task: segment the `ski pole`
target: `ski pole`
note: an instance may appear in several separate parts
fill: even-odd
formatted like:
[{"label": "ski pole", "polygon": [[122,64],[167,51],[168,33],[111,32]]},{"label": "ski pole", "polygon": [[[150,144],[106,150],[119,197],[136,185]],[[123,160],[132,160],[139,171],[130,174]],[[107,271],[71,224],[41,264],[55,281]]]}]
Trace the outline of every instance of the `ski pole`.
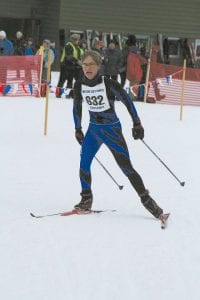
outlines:
[{"label": "ski pole", "polygon": [[123,185],[119,185],[112,175],[110,173],[106,168],[96,156],[95,157],[95,158],[97,161],[102,167],[109,176],[118,187],[121,191],[123,189]]},{"label": "ski pole", "polygon": [[180,184],[182,186],[186,185],[185,184],[185,183],[184,181],[180,181],[179,179],[170,169],[161,159],[147,144],[144,140],[141,140],[143,143],[154,155],[165,167],[173,176]]}]

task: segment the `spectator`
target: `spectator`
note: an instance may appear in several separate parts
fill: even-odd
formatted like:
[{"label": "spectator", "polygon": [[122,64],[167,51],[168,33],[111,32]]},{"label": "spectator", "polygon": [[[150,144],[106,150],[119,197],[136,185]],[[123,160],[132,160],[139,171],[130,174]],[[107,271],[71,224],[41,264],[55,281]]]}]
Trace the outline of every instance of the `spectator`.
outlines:
[{"label": "spectator", "polygon": [[13,54],[14,50],[12,42],[6,38],[6,32],[4,31],[0,31],[0,56],[8,56]]},{"label": "spectator", "polygon": [[105,53],[106,47],[105,49],[104,43],[101,39],[100,41],[99,38],[95,38],[94,43],[94,47],[92,49],[97,52],[101,55],[102,63],[100,69],[100,75],[104,75],[105,71],[105,63],[104,59],[105,57]]},{"label": "spectator", "polygon": [[136,45],[137,40],[136,39],[135,35],[131,34],[133,35],[129,35],[123,48],[121,51],[122,53],[122,65],[119,71],[120,72],[121,86],[124,87],[126,81],[127,69],[127,59],[129,51],[129,47]]},{"label": "spectator", "polygon": [[105,59],[104,57],[105,65],[105,76],[114,80],[118,80],[117,79],[119,73],[119,69],[121,68],[123,61],[122,61],[123,59],[122,54],[120,50],[116,48],[116,44],[114,40],[111,40],[109,43],[108,47],[105,51]]},{"label": "spectator", "polygon": [[160,49],[160,45],[156,44],[154,45],[152,45],[151,57],[151,61],[157,62],[158,63],[162,63],[161,55],[160,51],[161,53]]},{"label": "spectator", "polygon": [[142,56],[139,49],[136,45],[136,38],[134,35],[130,35],[127,41],[128,52],[127,61],[127,78],[130,82],[131,87],[132,86],[136,86],[134,88],[134,93],[136,97],[138,96],[138,92],[139,84],[141,84],[141,81],[143,76],[143,72],[142,65],[148,64],[146,58]]},{"label": "spectator", "polygon": [[56,58],[56,46],[55,42],[51,42],[50,48],[53,50],[54,54],[54,58]]},{"label": "spectator", "polygon": [[163,41],[163,48],[164,60],[164,64],[170,64],[169,55],[169,42],[168,38],[165,38]]},{"label": "spectator", "polygon": [[[48,62],[48,58],[50,53],[50,64],[51,66],[54,61],[54,59],[55,59],[53,50],[50,47],[51,43],[50,40],[46,39],[45,38],[42,45],[43,49],[43,63],[42,78],[43,82],[46,82],[47,78]],[[39,54],[40,49],[39,51],[38,49],[37,54]]]},{"label": "spectator", "polygon": [[180,50],[182,54],[183,59],[186,59],[186,66],[192,68],[194,68],[195,62],[194,58],[192,57],[190,47],[190,43],[188,39],[186,37],[185,39],[181,39],[180,42]]},{"label": "spectator", "polygon": [[127,45],[125,45],[121,51],[122,59],[122,64],[120,68],[119,67],[120,81],[121,85],[124,89],[125,81],[126,83],[126,78],[127,62],[127,53],[128,55]]},{"label": "spectator", "polygon": [[25,55],[35,55],[36,51],[36,49],[33,43],[33,39],[31,37],[29,38],[28,39],[25,45]]},{"label": "spectator", "polygon": [[21,56],[25,55],[25,45],[26,45],[23,35],[24,34],[20,31],[19,30],[16,34],[16,40],[15,38],[13,45],[14,43],[14,55]]},{"label": "spectator", "polygon": [[83,56],[83,55],[87,50],[87,41],[85,40],[80,40],[79,44],[81,57]]},{"label": "spectator", "polygon": [[[13,54],[13,50],[14,51],[12,42],[6,38],[6,32],[4,31],[0,31],[0,56],[9,56]],[[5,68],[5,64],[4,67],[1,68],[0,77],[0,82],[5,84],[7,80],[7,69]],[[3,63],[6,64],[6,62]]]},{"label": "spectator", "polygon": [[73,81],[78,79],[80,77],[81,71],[81,61],[80,63],[81,56],[81,52],[79,46],[78,47],[80,40],[80,35],[76,34],[71,34],[70,39],[66,44],[63,50],[61,58],[61,63],[60,76],[58,84],[56,90],[56,97],[61,97],[61,89],[63,86],[66,80],[67,80],[67,84],[66,88],[70,90],[68,97],[73,97],[73,93],[72,91],[73,85]]},{"label": "spectator", "polygon": [[135,35],[134,34],[130,34],[129,36],[128,34],[128,37],[126,41],[126,45],[129,47],[134,46],[136,46],[137,40]]}]

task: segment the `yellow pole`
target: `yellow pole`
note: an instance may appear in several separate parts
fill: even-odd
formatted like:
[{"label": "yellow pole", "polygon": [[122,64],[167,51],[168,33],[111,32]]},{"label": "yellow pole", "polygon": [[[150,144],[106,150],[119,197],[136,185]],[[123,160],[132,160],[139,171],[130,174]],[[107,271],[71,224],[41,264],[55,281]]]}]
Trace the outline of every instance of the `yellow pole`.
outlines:
[{"label": "yellow pole", "polygon": [[180,120],[182,120],[183,114],[183,110],[184,94],[184,88],[185,82],[186,66],[186,59],[184,59],[183,68],[182,84],[181,88],[181,92],[180,105]]},{"label": "yellow pole", "polygon": [[50,50],[49,48],[48,54],[47,71],[47,76],[46,93],[45,110],[45,114],[44,131],[44,135],[47,135],[47,130],[48,118],[48,114],[49,98],[49,86],[51,70],[51,55]]},{"label": "yellow pole", "polygon": [[39,53],[40,57],[41,55],[40,71],[39,88],[38,86],[39,90],[39,95],[41,98],[41,91],[42,77],[43,64],[43,60],[44,48],[43,46],[40,46]]},{"label": "yellow pole", "polygon": [[147,67],[147,71],[145,83],[145,89],[144,100],[145,104],[147,100],[147,96],[149,81],[150,67],[150,59],[149,57]]}]

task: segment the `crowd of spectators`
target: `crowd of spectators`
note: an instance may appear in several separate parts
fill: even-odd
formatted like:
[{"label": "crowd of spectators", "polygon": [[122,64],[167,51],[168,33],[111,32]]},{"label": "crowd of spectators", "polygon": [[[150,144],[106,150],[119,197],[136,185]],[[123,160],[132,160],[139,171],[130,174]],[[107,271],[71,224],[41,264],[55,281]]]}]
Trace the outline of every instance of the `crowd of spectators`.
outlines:
[{"label": "crowd of spectators", "polygon": [[0,30],[0,56],[25,56],[41,54],[41,50],[42,48],[43,60],[42,76],[42,80],[44,83],[47,79],[48,59],[49,56],[50,58],[50,64],[52,64],[55,60],[56,51],[55,50],[55,43],[52,43],[50,40],[46,39],[43,40],[42,45],[36,46],[32,37],[25,39],[23,34],[21,31],[17,31],[13,40],[7,38],[7,36],[6,32],[2,30],[1,32]]},{"label": "crowd of spectators", "polygon": [[[100,53],[103,62],[100,71],[101,75],[103,75],[108,78],[119,81],[122,87],[124,87],[127,78],[132,85],[135,84],[139,85],[144,78],[145,68],[147,65],[147,60],[140,50],[136,45],[137,41],[135,35],[129,35],[129,36],[123,48],[121,50],[117,41],[118,40],[109,40],[106,48],[102,39],[96,39],[93,44],[91,49]],[[80,39],[80,34],[72,34],[69,39],[66,43],[61,54],[60,67],[60,77],[57,86],[56,91],[56,95],[59,99],[63,92],[63,87],[65,87],[66,97],[73,97],[73,83],[80,77],[82,73],[81,62],[81,57],[83,53],[87,50],[87,42]]]},{"label": "crowd of spectators", "polygon": [[[120,82],[123,88],[127,78],[131,84],[141,84],[144,77],[144,71],[147,64],[147,60],[136,44],[136,39],[135,35],[129,35],[123,48],[121,50],[117,40],[109,40],[106,47],[103,40],[97,38],[92,45],[92,49],[100,53],[103,62],[100,73],[106,77],[111,78]],[[88,48],[87,40],[81,39],[79,34],[72,34],[66,42],[61,54],[60,63],[60,75],[56,90],[56,96],[61,98],[63,87],[68,90],[68,97],[73,97],[73,83],[82,75],[81,61],[81,57]],[[2,30],[0,33],[0,56],[6,56],[13,55],[18,56],[39,54],[41,48],[36,46],[32,37],[25,39],[23,33],[19,31],[16,32],[15,38],[11,40],[7,38],[6,32]],[[43,61],[42,80],[45,81],[47,76],[48,60],[48,53],[50,53],[50,65],[54,62],[56,54],[55,47],[55,43],[50,42],[50,40],[46,39],[42,42],[43,54]]]},{"label": "crowd of spectators", "polygon": [[0,54],[1,56],[16,55],[16,56],[20,55],[32,55],[36,54],[36,48],[33,41],[33,38],[31,38],[25,39],[22,32],[18,31],[17,31],[14,39],[12,40],[7,38],[7,36],[6,32],[2,30],[1,32],[0,30]]}]

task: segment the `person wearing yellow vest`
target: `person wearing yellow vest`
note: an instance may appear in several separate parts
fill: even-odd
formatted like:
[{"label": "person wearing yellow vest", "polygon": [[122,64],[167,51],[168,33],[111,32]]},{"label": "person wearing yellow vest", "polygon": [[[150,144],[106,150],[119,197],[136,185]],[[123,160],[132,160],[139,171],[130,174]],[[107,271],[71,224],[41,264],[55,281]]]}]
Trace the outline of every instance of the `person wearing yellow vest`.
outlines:
[{"label": "person wearing yellow vest", "polygon": [[63,49],[60,62],[61,62],[60,75],[59,81],[56,90],[56,97],[61,97],[63,85],[64,85],[65,81],[67,81],[66,89],[70,89],[69,98],[73,96],[73,91],[72,93],[73,85],[73,81],[79,79],[82,70],[80,61],[81,57],[81,52],[79,47],[80,35],[76,34],[72,34],[69,41],[68,41]]},{"label": "person wearing yellow vest", "polygon": [[87,41],[83,39],[81,40],[80,40],[79,44],[81,57],[82,59],[82,57],[87,50],[88,50],[87,47]]}]

